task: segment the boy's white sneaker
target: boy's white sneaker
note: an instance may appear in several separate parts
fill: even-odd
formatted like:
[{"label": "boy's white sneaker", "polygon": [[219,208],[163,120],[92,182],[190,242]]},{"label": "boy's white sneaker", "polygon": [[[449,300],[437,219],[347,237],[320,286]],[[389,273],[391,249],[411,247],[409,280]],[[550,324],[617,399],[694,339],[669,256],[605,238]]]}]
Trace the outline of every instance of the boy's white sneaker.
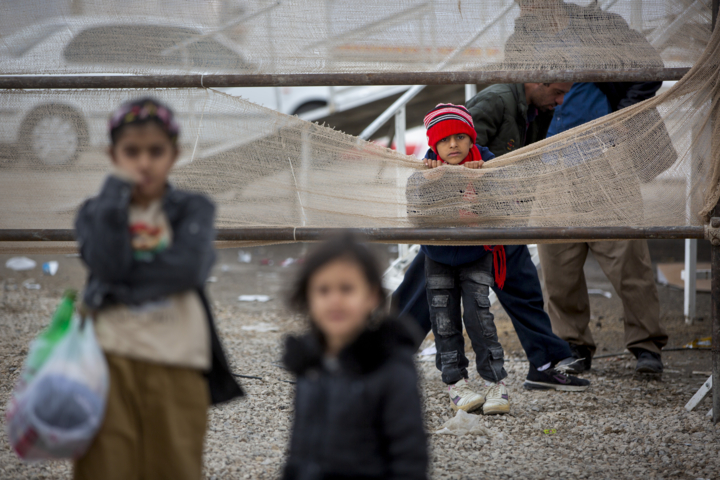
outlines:
[{"label": "boy's white sneaker", "polygon": [[469,412],[479,409],[485,401],[485,396],[473,391],[465,378],[452,385],[449,385],[448,390],[451,401],[451,406],[454,411],[462,410]]},{"label": "boy's white sneaker", "polygon": [[485,402],[483,406],[483,413],[487,415],[496,414],[509,413],[510,409],[508,390],[504,384],[500,382],[488,386],[488,388],[485,392]]}]

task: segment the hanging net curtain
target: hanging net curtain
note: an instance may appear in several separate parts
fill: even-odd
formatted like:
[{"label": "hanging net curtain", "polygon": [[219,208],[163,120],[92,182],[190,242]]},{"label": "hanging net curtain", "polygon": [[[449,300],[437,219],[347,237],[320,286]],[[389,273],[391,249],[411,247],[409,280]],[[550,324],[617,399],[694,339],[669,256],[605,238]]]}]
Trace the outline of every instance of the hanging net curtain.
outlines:
[{"label": "hanging net curtain", "polygon": [[420,161],[332,129],[280,113],[212,89],[112,90],[7,90],[0,95],[0,140],[9,146],[0,153],[0,228],[69,228],[81,201],[96,192],[108,170],[106,125],[109,114],[121,101],[151,95],[170,105],[180,118],[182,156],[171,180],[180,187],[207,193],[218,203],[218,227],[273,226],[281,227],[540,226],[682,226],[703,224],[720,196],[720,120],[720,28],[711,37],[709,1],[669,0],[585,2],[522,1],[284,2],[247,2],[238,7],[229,2],[166,2],[152,8],[148,2],[81,1],[81,12],[58,9],[55,16],[31,19],[29,2],[17,2],[7,7],[0,21],[9,33],[0,38],[1,74],[53,74],[278,73],[319,73],[416,72],[440,70],[451,71],[542,70],[567,71],[693,67],[676,85],[662,95],[490,161],[480,170],[444,166],[440,175],[429,175]]}]

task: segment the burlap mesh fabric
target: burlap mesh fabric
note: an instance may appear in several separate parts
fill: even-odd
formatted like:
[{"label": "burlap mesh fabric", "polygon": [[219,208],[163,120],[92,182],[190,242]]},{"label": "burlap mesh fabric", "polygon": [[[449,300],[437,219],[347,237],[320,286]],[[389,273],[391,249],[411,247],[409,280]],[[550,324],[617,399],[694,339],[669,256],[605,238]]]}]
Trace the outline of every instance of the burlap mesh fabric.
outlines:
[{"label": "burlap mesh fabric", "polygon": [[[420,161],[328,128],[279,113],[211,89],[119,90],[47,90],[3,91],[0,95],[1,127],[10,145],[0,158],[0,228],[69,228],[82,200],[96,192],[109,169],[106,126],[109,113],[124,100],[149,95],[168,103],[177,113],[181,127],[182,157],[171,179],[178,187],[208,193],[218,205],[217,226],[364,227],[454,226],[677,226],[702,224],[720,197],[720,32],[710,36],[709,2],[614,2],[608,13],[593,1],[520,11],[516,3],[507,1],[475,2],[331,2],[330,12],[320,13],[320,2],[283,3],[237,28],[224,28],[221,20],[208,20],[193,2],[184,2],[167,17],[188,30],[190,24],[206,22],[202,42],[185,31],[176,38],[159,38],[158,29],[144,28],[154,17],[141,18],[143,1],[131,17],[113,3],[86,0],[84,14],[58,17],[59,32],[70,32],[64,47],[56,47],[65,60],[53,63],[48,48],[24,57],[19,38],[28,43],[39,42],[36,29],[26,26],[0,38],[0,45],[24,61],[2,63],[2,74],[95,73],[104,73],[230,72],[234,68],[228,52],[241,52],[242,73],[307,73],[429,71],[491,21],[500,18],[444,68],[451,70],[566,70],[693,66],[692,70],[666,93],[486,163],[480,171],[448,166],[429,173]],[[76,41],[88,26],[100,25],[100,14],[106,26]],[[556,25],[557,8],[562,8],[568,24]],[[129,30],[139,37],[127,44],[121,43]],[[167,55],[186,62],[168,67]],[[199,42],[206,50],[193,61]],[[274,44],[262,32],[272,27]],[[272,4],[249,4],[258,11]],[[253,14],[248,7],[236,17]],[[137,53],[129,60],[127,48]],[[638,12],[627,5],[642,5]],[[364,25],[366,35],[355,32]]]}]

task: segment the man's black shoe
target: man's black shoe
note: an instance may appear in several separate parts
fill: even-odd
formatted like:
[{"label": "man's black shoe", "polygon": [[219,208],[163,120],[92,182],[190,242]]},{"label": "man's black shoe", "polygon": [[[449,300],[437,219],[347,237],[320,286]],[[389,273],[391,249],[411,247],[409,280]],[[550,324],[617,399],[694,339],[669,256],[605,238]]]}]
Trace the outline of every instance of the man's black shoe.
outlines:
[{"label": "man's black shoe", "polygon": [[523,386],[525,389],[534,390],[545,390],[552,389],[562,391],[583,391],[587,389],[591,383],[589,380],[583,379],[570,375],[559,369],[554,367],[549,368],[543,371],[539,371],[530,363],[530,369],[526,380]]},{"label": "man's black shoe", "polygon": [[664,368],[661,359],[661,355],[644,349],[638,349],[637,361],[636,370],[635,368],[636,373],[651,374],[662,374]]}]

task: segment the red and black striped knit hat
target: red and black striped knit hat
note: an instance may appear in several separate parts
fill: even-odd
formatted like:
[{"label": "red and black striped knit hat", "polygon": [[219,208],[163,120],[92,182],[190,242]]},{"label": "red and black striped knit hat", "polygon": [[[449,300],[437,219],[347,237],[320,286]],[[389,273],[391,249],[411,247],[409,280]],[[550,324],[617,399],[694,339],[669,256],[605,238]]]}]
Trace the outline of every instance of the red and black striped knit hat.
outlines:
[{"label": "red and black striped knit hat", "polygon": [[424,122],[427,132],[428,144],[433,151],[437,154],[436,145],[442,139],[455,134],[466,134],[471,138],[473,146],[477,138],[477,134],[474,128],[472,117],[468,110],[463,105],[445,104],[439,104],[425,116]]}]

